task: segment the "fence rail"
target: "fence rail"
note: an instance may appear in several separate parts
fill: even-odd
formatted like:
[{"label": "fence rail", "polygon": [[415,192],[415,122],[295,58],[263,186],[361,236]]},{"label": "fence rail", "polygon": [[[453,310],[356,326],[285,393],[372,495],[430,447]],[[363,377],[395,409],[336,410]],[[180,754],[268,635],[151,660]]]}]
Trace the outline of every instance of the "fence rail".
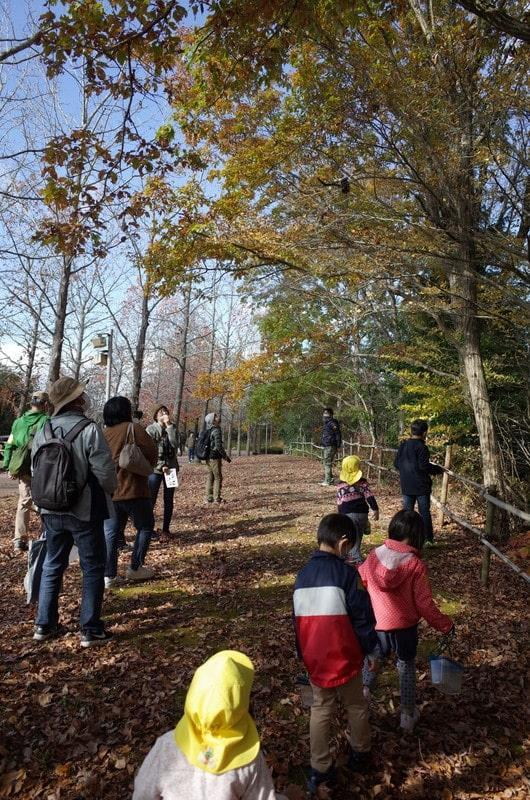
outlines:
[{"label": "fence rail", "polygon": [[[440,500],[432,495],[433,501],[439,510],[438,523],[441,527],[445,516],[476,535],[483,548],[483,557],[481,571],[481,580],[484,585],[489,584],[489,567],[492,553],[498,557],[526,582],[530,585],[530,576],[523,569],[495,547],[489,539],[494,530],[496,509],[498,508],[525,521],[530,522],[530,514],[502,500],[495,495],[495,487],[487,487],[455,472],[450,469],[452,453],[451,445],[446,445],[445,457]],[[484,529],[479,528],[450,509],[447,502],[450,478],[456,480],[472,488],[486,500],[486,517]],[[399,472],[393,467],[387,467],[380,463],[384,452],[397,453],[397,448],[384,447],[377,444],[364,444],[360,442],[342,441],[342,457],[355,452],[368,467],[368,478],[371,467],[377,471],[379,481],[382,472],[389,473],[397,479]],[[286,446],[286,453],[292,454],[297,453],[311,457],[320,457],[323,447],[307,441],[295,441]],[[366,458],[360,455],[361,448],[370,450],[370,457]],[[374,454],[378,454],[378,463],[373,461]]]}]

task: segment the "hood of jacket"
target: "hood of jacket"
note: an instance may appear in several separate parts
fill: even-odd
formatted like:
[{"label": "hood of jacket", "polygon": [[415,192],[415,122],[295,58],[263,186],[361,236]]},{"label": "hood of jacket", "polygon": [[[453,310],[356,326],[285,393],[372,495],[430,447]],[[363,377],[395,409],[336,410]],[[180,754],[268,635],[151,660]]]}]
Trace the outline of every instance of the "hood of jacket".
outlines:
[{"label": "hood of jacket", "polygon": [[254,666],[247,656],[237,651],[221,651],[206,661],[195,673],[186,697],[184,715],[177,725],[174,734],[176,743],[191,764],[209,773],[220,774],[249,764],[257,757],[260,747],[259,736],[249,711],[250,694],[254,676]]},{"label": "hood of jacket", "polygon": [[27,441],[29,432],[33,426],[35,427],[34,434],[44,425],[44,423],[48,418],[46,412],[30,410],[26,412],[14,422],[12,431],[14,444],[17,446],[23,446]]},{"label": "hood of jacket", "polygon": [[214,422],[215,414],[213,411],[212,413],[210,413],[205,416],[205,420],[206,428],[209,429],[213,427],[214,426]]},{"label": "hood of jacket", "polygon": [[384,544],[376,548],[373,554],[371,569],[371,578],[381,591],[390,591],[396,589],[408,578],[410,562],[419,556],[418,550],[412,546],[388,538]]}]

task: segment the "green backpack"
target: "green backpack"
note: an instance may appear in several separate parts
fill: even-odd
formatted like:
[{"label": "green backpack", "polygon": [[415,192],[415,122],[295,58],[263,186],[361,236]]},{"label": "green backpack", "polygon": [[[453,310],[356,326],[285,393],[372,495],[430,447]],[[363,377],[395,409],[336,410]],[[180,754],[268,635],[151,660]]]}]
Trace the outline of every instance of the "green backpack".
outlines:
[{"label": "green backpack", "polygon": [[31,475],[31,452],[33,440],[38,421],[29,429],[27,442],[14,450],[10,458],[8,472],[14,478],[18,478]]}]

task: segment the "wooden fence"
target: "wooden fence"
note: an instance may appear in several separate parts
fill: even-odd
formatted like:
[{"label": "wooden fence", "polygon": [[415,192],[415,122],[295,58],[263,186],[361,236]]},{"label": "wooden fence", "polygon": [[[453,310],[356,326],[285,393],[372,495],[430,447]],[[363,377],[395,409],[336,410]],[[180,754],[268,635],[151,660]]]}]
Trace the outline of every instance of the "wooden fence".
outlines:
[{"label": "wooden fence", "polygon": [[[525,581],[530,584],[530,576],[496,547],[490,540],[494,533],[497,509],[500,509],[525,521],[530,523],[530,514],[497,497],[496,487],[487,487],[456,473],[451,470],[452,456],[452,445],[446,445],[440,497],[430,496],[438,510],[437,524],[442,527],[445,517],[477,535],[482,548],[481,583],[486,586],[489,582],[490,564],[492,553],[500,559]],[[455,480],[471,488],[483,498],[486,504],[484,529],[479,528],[453,511],[448,504],[450,480]],[[341,452],[342,457],[353,454],[359,455],[362,462],[367,465],[366,478],[370,480],[371,470],[376,471],[379,483],[384,472],[394,478],[398,478],[399,472],[392,466],[383,465],[384,454],[388,453],[395,454],[398,450],[376,444],[364,444],[360,442],[343,441]],[[322,459],[322,447],[306,441],[295,441],[286,446],[285,452],[289,454],[297,454]],[[365,457],[363,450],[369,450]]]}]

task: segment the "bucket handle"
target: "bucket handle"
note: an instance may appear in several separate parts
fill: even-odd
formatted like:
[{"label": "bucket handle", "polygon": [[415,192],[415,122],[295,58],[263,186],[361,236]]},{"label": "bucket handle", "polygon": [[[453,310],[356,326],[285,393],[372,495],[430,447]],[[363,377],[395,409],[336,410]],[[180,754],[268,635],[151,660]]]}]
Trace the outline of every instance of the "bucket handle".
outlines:
[{"label": "bucket handle", "polygon": [[438,645],[433,652],[432,656],[436,658],[440,657],[442,654],[446,652],[452,657],[452,648],[454,640],[456,634],[454,625],[450,631],[442,636],[438,643]]}]

